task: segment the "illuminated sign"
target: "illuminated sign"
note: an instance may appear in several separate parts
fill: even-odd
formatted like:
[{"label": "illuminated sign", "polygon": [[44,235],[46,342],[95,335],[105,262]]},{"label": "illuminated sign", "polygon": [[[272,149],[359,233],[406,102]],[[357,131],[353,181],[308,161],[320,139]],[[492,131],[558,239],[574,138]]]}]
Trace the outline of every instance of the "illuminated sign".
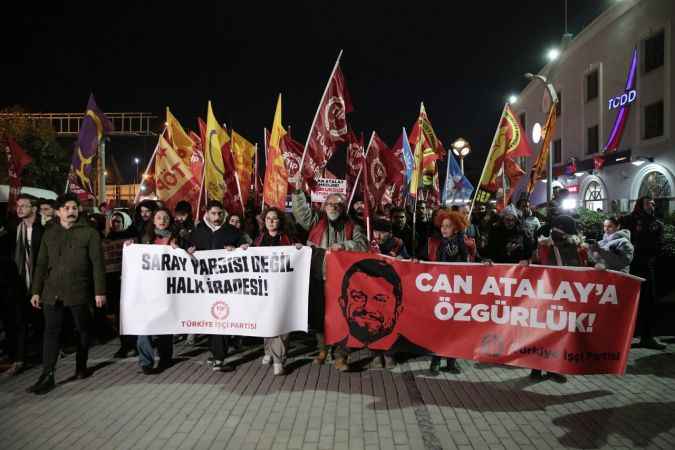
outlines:
[{"label": "illuminated sign", "polygon": [[615,109],[621,106],[622,107],[635,101],[637,97],[637,93],[635,89],[633,89],[621,95],[608,99],[608,109],[610,110]]},{"label": "illuminated sign", "polygon": [[635,83],[637,70],[638,58],[637,47],[635,47],[632,55],[630,67],[628,73],[625,90],[623,94],[609,100],[609,109],[619,108],[618,112],[606,144],[603,150],[605,152],[615,151],[619,146],[625,125],[628,119],[631,103],[637,98],[637,93],[635,90]]}]

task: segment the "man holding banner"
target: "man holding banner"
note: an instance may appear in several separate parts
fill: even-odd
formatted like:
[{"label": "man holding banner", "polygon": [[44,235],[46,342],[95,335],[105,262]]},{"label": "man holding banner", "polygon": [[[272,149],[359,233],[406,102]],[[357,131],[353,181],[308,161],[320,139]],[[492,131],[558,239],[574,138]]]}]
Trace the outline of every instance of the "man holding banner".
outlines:
[{"label": "man holding banner", "polygon": [[[198,224],[190,237],[191,246],[187,251],[191,253],[197,250],[233,249],[245,243],[240,232],[231,225],[224,223],[224,209],[222,203],[216,200],[210,200],[206,206],[206,213],[203,221]],[[212,359],[210,360],[213,370],[224,372],[230,372],[236,369],[233,365],[225,362],[228,352],[231,335],[211,335],[211,345]]]},{"label": "man holding banner", "polygon": [[[324,257],[327,250],[338,251],[342,250],[355,251],[366,251],[368,247],[368,240],[363,229],[348,218],[345,212],[345,198],[339,194],[333,194],[328,196],[323,206],[324,210],[320,214],[312,210],[302,190],[302,178],[298,177],[295,190],[292,195],[293,209],[293,214],[298,225],[309,231],[308,245],[312,246],[312,260],[310,278],[310,327],[317,330],[318,354],[314,361],[317,364],[323,364],[328,356],[328,349],[325,344],[324,327],[324,281],[325,277],[324,266]],[[348,354],[345,348],[338,346],[335,367],[339,370],[344,371],[348,370]]]}]

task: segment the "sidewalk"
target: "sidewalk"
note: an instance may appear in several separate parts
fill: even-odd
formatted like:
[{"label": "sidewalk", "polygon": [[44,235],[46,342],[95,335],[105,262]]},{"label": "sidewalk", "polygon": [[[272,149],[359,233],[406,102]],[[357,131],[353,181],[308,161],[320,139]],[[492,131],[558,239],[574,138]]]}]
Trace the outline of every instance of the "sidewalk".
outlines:
[{"label": "sidewalk", "polygon": [[[426,358],[399,365],[394,371],[372,370],[339,374],[332,366],[315,366],[304,352],[306,343],[294,341],[291,356],[292,374],[282,378],[272,376],[271,367],[260,365],[261,345],[231,359],[242,362],[234,373],[214,373],[205,363],[208,353],[204,347],[176,346],[177,364],[159,375],[140,375],[135,359],[114,360],[109,357],[118,349],[114,343],[92,348],[89,364],[96,372],[85,381],[68,380],[74,372],[74,354],[59,361],[56,389],[42,398],[23,392],[40,375],[37,367],[13,379],[0,373],[0,449],[168,449],[172,448],[221,449],[378,449],[527,448],[536,449],[559,448],[675,448],[675,339],[671,342],[666,352],[638,349],[632,351],[626,376],[572,376],[563,386],[549,381],[534,383],[527,378],[529,370],[459,361],[463,374],[430,376]],[[366,356],[362,351],[354,359]]]}]

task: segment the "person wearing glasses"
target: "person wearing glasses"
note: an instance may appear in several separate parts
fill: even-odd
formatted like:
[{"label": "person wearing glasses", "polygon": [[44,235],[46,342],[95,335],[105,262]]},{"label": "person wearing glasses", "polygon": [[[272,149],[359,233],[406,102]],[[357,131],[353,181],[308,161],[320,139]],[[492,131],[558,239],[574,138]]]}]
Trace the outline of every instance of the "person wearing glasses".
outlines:
[{"label": "person wearing glasses", "polygon": [[[314,364],[324,364],[328,355],[328,349],[325,342],[324,327],[324,282],[325,278],[324,267],[324,259],[326,251],[368,251],[368,240],[362,227],[349,218],[346,212],[346,204],[344,196],[337,194],[332,194],[327,197],[320,212],[313,210],[308,202],[302,189],[302,180],[299,176],[295,183],[296,188],[292,195],[293,214],[297,224],[309,232],[307,244],[312,247],[312,260],[310,270],[309,309],[309,321],[310,328],[316,330],[318,349],[318,354],[314,360]],[[335,368],[341,371],[349,371],[348,352],[346,346],[338,346],[335,350]]]}]

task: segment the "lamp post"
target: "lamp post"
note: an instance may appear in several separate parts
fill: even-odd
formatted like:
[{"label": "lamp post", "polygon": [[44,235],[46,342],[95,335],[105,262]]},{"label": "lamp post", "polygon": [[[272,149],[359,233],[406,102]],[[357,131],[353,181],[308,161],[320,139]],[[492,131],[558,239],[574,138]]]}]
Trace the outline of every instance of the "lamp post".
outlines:
[{"label": "lamp post", "polygon": [[464,175],[464,165],[463,161],[466,156],[470,153],[471,149],[469,143],[464,139],[460,137],[454,141],[451,145],[454,155],[460,159],[460,166],[462,175]]}]

